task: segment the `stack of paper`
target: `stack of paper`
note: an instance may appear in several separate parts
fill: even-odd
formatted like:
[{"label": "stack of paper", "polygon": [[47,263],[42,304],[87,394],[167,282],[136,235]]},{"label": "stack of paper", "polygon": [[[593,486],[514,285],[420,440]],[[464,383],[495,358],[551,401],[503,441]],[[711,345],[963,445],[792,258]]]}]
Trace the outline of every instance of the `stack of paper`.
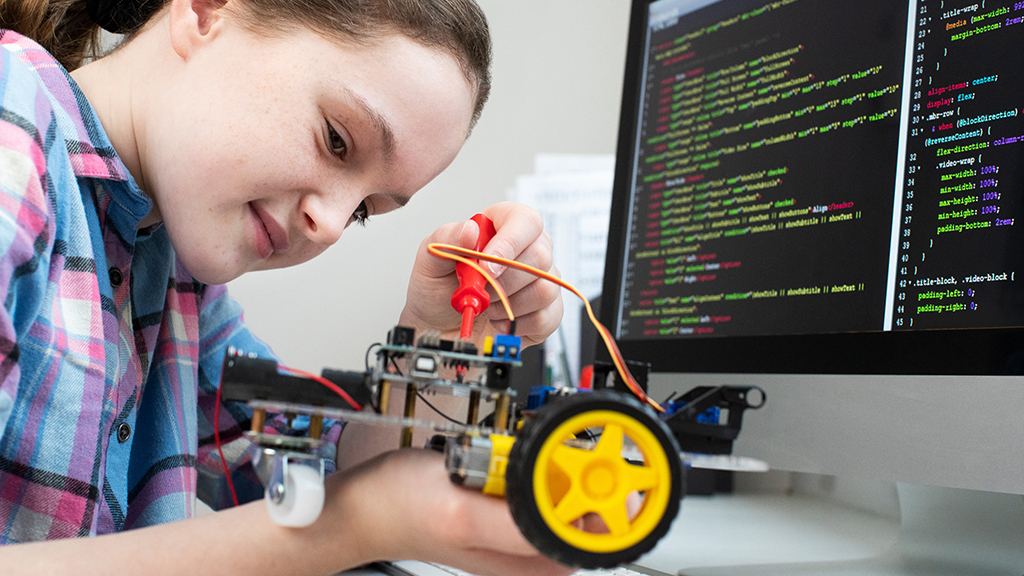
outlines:
[{"label": "stack of paper", "polygon": [[[615,159],[613,155],[542,154],[535,157],[535,173],[518,177],[515,186],[508,190],[508,199],[531,206],[543,216],[546,229],[554,240],[554,261],[563,279],[576,287],[587,298],[598,297],[602,288]],[[580,329],[582,302],[568,291],[563,291],[565,314],[559,330],[546,341],[545,358],[551,370],[553,386],[577,385],[579,381]]]}]

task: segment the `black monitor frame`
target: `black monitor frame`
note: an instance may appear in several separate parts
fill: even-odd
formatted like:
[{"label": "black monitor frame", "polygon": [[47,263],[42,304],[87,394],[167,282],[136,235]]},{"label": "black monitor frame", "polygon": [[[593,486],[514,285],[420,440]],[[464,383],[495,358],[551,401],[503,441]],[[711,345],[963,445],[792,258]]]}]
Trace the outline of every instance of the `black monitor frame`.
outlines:
[{"label": "black monitor frame", "polygon": [[[856,374],[931,375],[1024,375],[1024,328],[994,328],[990,329],[955,329],[908,331],[890,331],[737,337],[689,337],[666,340],[625,340],[618,343],[626,359],[651,363],[653,372],[681,373]],[[650,0],[633,0],[632,6],[616,157],[620,160],[616,163],[600,319],[616,333],[609,323],[619,315],[619,288],[622,284],[622,264],[626,251],[629,207],[633,176],[632,157],[637,129],[637,110],[641,93],[641,65],[647,30],[647,13]],[[607,355],[599,345],[598,357],[607,359]]]}]

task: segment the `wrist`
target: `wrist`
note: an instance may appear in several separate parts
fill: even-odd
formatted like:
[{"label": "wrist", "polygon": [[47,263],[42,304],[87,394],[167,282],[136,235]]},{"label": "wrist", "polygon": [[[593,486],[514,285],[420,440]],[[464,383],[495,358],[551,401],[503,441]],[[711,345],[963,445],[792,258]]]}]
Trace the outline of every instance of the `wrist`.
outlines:
[{"label": "wrist", "polygon": [[389,495],[386,486],[386,477],[374,471],[380,467],[379,462],[388,456],[384,453],[327,477],[328,503],[321,517],[325,521],[322,526],[320,521],[309,528],[316,530],[318,539],[324,539],[328,550],[341,554],[339,560],[346,568],[377,561],[398,558],[393,532],[396,524],[391,521],[394,496]]}]

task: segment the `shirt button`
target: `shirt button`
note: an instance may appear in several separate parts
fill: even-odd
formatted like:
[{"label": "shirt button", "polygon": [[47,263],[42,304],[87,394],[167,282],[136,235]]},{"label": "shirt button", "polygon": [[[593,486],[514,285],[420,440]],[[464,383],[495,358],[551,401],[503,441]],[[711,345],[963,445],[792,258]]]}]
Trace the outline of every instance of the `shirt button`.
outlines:
[{"label": "shirt button", "polygon": [[124,422],[118,426],[117,431],[117,437],[119,442],[123,443],[127,441],[131,434],[131,428],[129,424]]},{"label": "shirt button", "polygon": [[110,283],[114,287],[120,286],[123,281],[123,274],[119,269],[115,267],[111,267],[108,272],[109,272]]}]

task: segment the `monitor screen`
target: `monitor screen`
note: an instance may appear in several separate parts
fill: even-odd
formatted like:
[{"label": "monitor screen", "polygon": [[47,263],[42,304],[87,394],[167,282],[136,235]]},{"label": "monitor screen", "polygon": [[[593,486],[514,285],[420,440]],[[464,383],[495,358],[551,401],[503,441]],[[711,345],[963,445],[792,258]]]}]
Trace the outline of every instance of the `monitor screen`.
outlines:
[{"label": "monitor screen", "polygon": [[945,0],[836,2],[832,0],[636,0],[633,4],[602,315],[628,358],[650,361],[655,371],[871,374],[1024,374],[1024,275],[1018,285],[1015,273],[1024,269],[1024,149],[1023,76],[1013,71],[1024,37],[1024,2],[952,2]]}]

